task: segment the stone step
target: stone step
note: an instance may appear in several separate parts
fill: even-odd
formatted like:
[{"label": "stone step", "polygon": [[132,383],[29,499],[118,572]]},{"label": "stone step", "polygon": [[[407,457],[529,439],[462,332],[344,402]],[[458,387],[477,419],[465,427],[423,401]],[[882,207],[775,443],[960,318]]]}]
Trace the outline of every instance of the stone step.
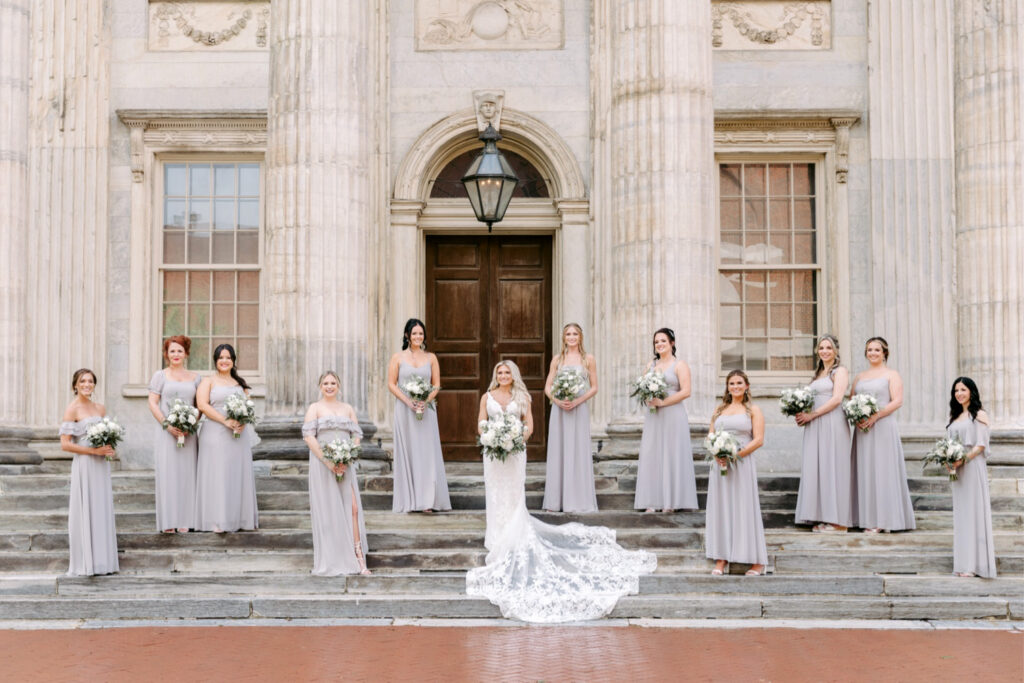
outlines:
[{"label": "stone step", "polygon": [[[482,599],[447,593],[425,594],[356,595],[326,593],[315,595],[285,595],[190,597],[49,597],[25,596],[0,598],[0,619],[66,619],[70,613],[78,619],[134,620],[145,619],[246,619],[277,618],[302,619],[379,618],[500,618],[499,608]],[[1015,600],[999,597],[939,597],[840,596],[825,598],[818,595],[713,595],[694,593],[688,594],[626,596],[620,600],[611,618],[699,618],[958,619],[1020,619],[1021,607]]]}]

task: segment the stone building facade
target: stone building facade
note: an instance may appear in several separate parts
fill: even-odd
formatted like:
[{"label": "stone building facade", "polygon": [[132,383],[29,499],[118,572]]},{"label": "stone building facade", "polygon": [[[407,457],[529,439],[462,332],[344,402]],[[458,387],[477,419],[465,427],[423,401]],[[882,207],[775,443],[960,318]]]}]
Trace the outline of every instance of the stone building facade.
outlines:
[{"label": "stone building facade", "polygon": [[[339,370],[344,392],[387,449],[392,401],[385,386],[386,366],[407,317],[425,318],[448,385],[446,440],[458,441],[494,358],[517,357],[536,387],[564,322],[579,322],[598,361],[601,388],[592,411],[594,437],[608,454],[631,451],[642,417],[628,399],[627,383],[649,357],[652,331],[670,325],[695,377],[690,419],[705,425],[728,370],[744,366],[769,414],[769,466],[796,470],[798,433],[772,406],[780,388],[807,381],[814,335],[836,332],[844,362],[858,371],[866,337],[884,335],[907,388],[898,416],[905,438],[932,439],[945,423],[950,381],[960,373],[976,378],[1003,441],[1024,442],[1024,11],[1017,0],[732,0],[178,0],[8,0],[0,5],[0,375],[0,439],[5,458],[56,456],[56,429],[74,369],[89,365],[99,374],[99,395],[131,431],[122,456],[128,466],[149,467],[146,384],[159,367],[162,336],[185,331],[196,340],[191,366],[204,369],[213,344],[229,340],[240,352],[240,369],[256,386],[268,436],[290,437],[323,369]],[[477,149],[484,101],[504,137],[499,146],[518,164],[524,187],[490,235],[457,192],[460,164]]]}]

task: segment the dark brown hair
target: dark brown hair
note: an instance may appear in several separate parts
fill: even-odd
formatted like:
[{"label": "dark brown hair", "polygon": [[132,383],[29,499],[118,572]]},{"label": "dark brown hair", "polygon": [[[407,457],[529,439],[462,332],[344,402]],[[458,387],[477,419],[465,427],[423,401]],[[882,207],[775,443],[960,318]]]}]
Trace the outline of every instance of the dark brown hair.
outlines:
[{"label": "dark brown hair", "polygon": [[866,354],[867,346],[872,342],[879,342],[882,348],[884,360],[887,362],[889,358],[889,346],[886,340],[879,336],[873,336],[866,341],[865,346],[865,356]]},{"label": "dark brown hair", "polygon": [[74,372],[72,380],[71,387],[75,395],[77,395],[77,383],[84,374],[88,374],[92,376],[94,383],[98,382],[96,374],[91,369],[85,368],[80,368]]}]

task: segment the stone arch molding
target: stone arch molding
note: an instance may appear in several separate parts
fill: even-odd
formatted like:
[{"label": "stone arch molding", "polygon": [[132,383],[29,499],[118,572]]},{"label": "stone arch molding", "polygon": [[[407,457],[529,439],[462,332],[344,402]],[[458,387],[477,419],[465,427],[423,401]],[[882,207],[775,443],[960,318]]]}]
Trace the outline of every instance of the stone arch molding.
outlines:
[{"label": "stone arch molding", "polygon": [[[526,152],[530,160],[538,163],[539,169],[554,185],[552,196],[556,200],[585,199],[586,191],[583,175],[574,154],[555,130],[535,117],[520,111],[504,108],[502,112],[501,133],[511,145]],[[442,163],[457,153],[465,151],[467,139],[476,140],[478,133],[476,112],[472,109],[464,109],[437,122],[420,136],[405,157],[397,172],[393,196],[397,200],[426,200],[429,182],[440,169]]]}]

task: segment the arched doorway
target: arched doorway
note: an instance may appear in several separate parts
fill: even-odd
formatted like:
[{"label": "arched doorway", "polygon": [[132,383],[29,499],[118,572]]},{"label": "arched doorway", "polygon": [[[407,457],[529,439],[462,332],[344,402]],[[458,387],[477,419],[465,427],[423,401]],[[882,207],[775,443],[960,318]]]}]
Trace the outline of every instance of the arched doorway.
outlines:
[{"label": "arched doorway", "polygon": [[[479,460],[479,450],[475,443],[479,400],[490,379],[492,367],[500,359],[515,360],[532,394],[536,434],[527,450],[531,460],[544,459],[548,404],[542,393],[557,320],[567,314],[586,324],[587,314],[578,310],[590,287],[586,250],[574,252],[567,269],[560,259],[567,225],[577,241],[585,238],[589,214],[578,164],[564,142],[546,125],[528,115],[505,108],[503,114],[500,147],[522,180],[504,220],[490,233],[474,217],[459,179],[479,148],[474,111],[465,110],[433,125],[412,147],[397,172],[385,261],[389,263],[387,327],[397,337],[406,318],[416,315],[426,321],[429,348],[439,355],[443,386],[437,409],[446,460]],[[564,277],[573,278],[573,296],[565,297]]]}]

